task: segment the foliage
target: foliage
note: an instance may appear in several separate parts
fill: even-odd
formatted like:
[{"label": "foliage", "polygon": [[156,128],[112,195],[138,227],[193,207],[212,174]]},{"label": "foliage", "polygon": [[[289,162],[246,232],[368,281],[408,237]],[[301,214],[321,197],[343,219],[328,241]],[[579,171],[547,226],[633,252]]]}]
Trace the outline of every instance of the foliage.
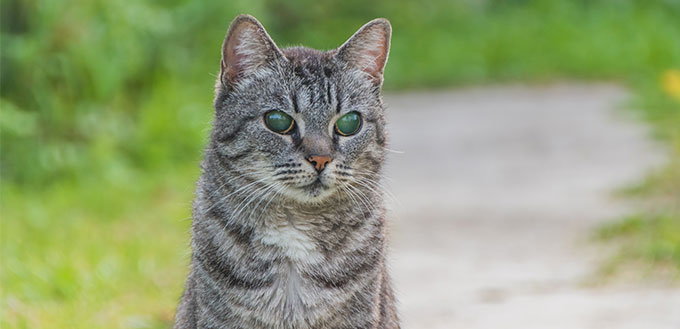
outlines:
[{"label": "foliage", "polygon": [[219,59],[219,48],[227,25],[236,13],[247,11],[258,16],[281,45],[304,43],[317,48],[332,48],[344,41],[352,31],[372,17],[389,16],[394,26],[391,60],[386,73],[387,88],[430,87],[463,83],[564,78],[593,79],[621,79],[644,83],[655,81],[662,71],[678,66],[680,55],[680,3],[671,1],[498,1],[378,1],[369,6],[355,0],[322,2],[307,0],[290,2],[256,1],[243,2],[147,1],[130,3],[111,0],[76,1],[65,5],[47,0],[3,1],[2,69],[2,148],[5,155],[1,170],[4,178],[25,185],[38,186],[63,179],[79,179],[79,172],[110,174],[111,167],[151,168],[196,160],[211,116],[211,94]]}]

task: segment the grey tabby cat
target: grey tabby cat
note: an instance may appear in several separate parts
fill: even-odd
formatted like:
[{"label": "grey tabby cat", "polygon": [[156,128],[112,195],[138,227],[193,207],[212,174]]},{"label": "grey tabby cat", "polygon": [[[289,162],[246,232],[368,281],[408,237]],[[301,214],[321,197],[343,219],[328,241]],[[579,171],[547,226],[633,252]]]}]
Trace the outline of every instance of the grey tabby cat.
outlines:
[{"label": "grey tabby cat", "polygon": [[198,183],[193,211],[191,268],[177,313],[175,328],[316,328],[400,328],[385,262],[385,216],[380,175],[386,150],[385,122],[380,92],[390,44],[391,26],[386,19],[376,19],[366,24],[338,49],[325,52],[299,47],[279,49],[254,17],[241,15],[232,22],[222,48],[221,71],[216,86],[214,126]]}]

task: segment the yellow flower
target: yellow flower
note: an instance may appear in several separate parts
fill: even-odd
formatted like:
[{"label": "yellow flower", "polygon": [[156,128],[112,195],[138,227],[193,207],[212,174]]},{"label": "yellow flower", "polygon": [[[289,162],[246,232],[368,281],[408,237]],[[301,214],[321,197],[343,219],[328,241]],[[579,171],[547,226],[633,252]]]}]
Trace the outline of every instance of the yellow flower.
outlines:
[{"label": "yellow flower", "polygon": [[662,88],[665,92],[672,97],[680,101],[680,70],[674,69],[667,70],[662,76],[661,81]]}]

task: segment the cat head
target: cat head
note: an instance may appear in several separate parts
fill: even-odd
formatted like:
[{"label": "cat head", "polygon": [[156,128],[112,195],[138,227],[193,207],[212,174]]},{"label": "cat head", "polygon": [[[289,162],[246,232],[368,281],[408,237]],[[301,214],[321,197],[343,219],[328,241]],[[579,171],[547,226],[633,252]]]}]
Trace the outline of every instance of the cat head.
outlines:
[{"label": "cat head", "polygon": [[366,24],[337,49],[325,51],[299,47],[279,49],[260,23],[249,15],[240,15],[232,22],[222,47],[221,70],[216,84],[215,119],[211,145],[212,152],[221,158],[224,170],[249,177],[251,181],[258,181],[268,186],[270,192],[302,202],[317,203],[335,194],[342,193],[358,197],[362,189],[374,189],[385,154],[385,124],[380,93],[390,45],[391,27],[386,19],[376,19]]}]

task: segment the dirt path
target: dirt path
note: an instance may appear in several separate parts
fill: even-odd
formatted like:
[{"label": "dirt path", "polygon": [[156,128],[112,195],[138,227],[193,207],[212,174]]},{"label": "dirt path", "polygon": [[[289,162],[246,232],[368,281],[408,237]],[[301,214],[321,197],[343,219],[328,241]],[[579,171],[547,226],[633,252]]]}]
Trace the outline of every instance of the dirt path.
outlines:
[{"label": "dirt path", "polygon": [[392,207],[392,271],[400,299],[404,329],[472,328],[617,328],[680,328],[680,290],[640,282],[593,287],[583,284],[592,275],[603,249],[586,241],[592,228],[625,212],[625,205],[611,198],[611,191],[642,177],[647,170],[663,162],[663,153],[647,137],[647,133],[641,125],[625,118],[625,111],[615,109],[626,97],[623,90],[609,85],[557,85],[548,87],[512,87],[473,89],[441,93],[421,93],[387,96],[391,135],[391,149],[404,152],[391,154],[388,170],[389,183],[398,201]]}]

